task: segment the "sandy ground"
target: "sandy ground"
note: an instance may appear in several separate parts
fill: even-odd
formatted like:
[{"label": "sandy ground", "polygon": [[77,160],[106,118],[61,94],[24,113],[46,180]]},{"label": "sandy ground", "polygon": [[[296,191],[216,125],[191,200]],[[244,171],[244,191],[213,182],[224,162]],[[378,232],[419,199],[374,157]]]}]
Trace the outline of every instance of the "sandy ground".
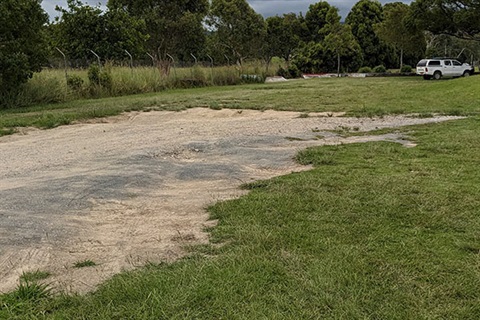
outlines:
[{"label": "sandy ground", "polygon": [[[205,226],[215,225],[215,221],[209,221],[205,207],[220,200],[234,198],[244,193],[237,187],[244,183],[308,169],[295,163],[292,158],[298,151],[309,146],[387,140],[411,145],[408,141],[394,134],[362,137],[342,138],[329,131],[343,126],[362,131],[449,120],[454,117],[427,118],[387,117],[379,119],[363,119],[339,117],[331,114],[312,114],[307,119],[294,112],[220,110],[197,109],[180,112],[131,113],[103,120],[45,130],[26,130],[21,134],[0,138],[0,292],[6,292],[15,288],[21,273],[34,270],[48,271],[53,275],[47,280],[56,290],[82,293],[94,290],[98,284],[119,272],[141,266],[148,262],[170,262],[183,256],[185,244],[206,243],[209,235],[202,231]],[[74,263],[86,260],[96,261],[97,266],[85,268],[73,268]]]}]

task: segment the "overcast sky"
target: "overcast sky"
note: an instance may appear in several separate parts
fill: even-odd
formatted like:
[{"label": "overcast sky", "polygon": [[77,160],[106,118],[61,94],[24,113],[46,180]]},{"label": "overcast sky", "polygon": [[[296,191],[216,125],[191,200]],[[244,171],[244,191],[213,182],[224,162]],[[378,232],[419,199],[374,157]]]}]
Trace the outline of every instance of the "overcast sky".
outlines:
[{"label": "overcast sky", "polygon": [[[318,2],[314,0],[247,0],[255,10],[257,12],[261,14],[265,17],[284,14],[292,12],[297,13],[301,12],[305,14],[310,4]],[[345,18],[351,8],[358,0],[330,0],[329,3],[340,9],[340,14]],[[43,0],[43,6],[52,19],[58,14],[54,9],[56,5],[66,7],[66,0]],[[105,4],[108,0],[84,0],[83,2],[92,5]],[[379,0],[382,3],[394,2],[396,0]],[[412,0],[404,0],[403,3],[410,3]]]}]

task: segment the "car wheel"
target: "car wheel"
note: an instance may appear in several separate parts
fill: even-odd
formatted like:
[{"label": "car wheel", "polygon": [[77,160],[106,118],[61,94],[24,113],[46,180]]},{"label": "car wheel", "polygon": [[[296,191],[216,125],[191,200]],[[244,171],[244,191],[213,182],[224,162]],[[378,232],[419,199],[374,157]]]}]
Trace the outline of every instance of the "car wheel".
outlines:
[{"label": "car wheel", "polygon": [[463,73],[463,77],[467,77],[471,75],[470,71],[466,71]]},{"label": "car wheel", "polygon": [[431,76],[429,75],[424,75],[423,78],[425,80],[430,80],[431,78]]},{"label": "car wheel", "polygon": [[440,80],[442,76],[441,72],[440,71],[436,71],[433,76],[434,79],[436,80]]}]

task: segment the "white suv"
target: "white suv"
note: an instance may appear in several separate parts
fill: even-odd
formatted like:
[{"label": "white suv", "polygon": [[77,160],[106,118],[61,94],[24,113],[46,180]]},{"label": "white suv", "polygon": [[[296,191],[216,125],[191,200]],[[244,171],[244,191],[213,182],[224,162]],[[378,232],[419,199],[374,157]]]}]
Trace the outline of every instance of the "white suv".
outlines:
[{"label": "white suv", "polygon": [[432,79],[438,80],[444,77],[452,77],[469,76],[474,73],[474,68],[467,63],[461,63],[455,59],[447,58],[433,58],[431,59],[425,59],[420,61],[417,65],[416,71],[417,75],[422,75],[424,79],[428,80],[434,78]]}]

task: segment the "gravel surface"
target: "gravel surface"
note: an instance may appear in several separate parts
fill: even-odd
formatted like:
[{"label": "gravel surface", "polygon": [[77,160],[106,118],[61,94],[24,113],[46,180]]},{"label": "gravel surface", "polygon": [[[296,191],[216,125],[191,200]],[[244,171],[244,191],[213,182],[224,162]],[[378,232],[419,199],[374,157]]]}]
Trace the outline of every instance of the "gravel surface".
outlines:
[{"label": "gravel surface", "polygon": [[[220,200],[238,197],[245,193],[237,187],[244,183],[308,169],[295,163],[292,157],[300,150],[309,146],[387,140],[412,146],[410,142],[395,134],[342,138],[329,131],[341,128],[362,131],[450,120],[456,117],[440,117],[423,119],[404,117],[386,117],[375,119],[366,119],[339,117],[335,114],[312,114],[305,118],[294,112],[221,110],[217,111],[198,108],[180,112],[129,113],[116,117],[47,130],[29,129],[20,134],[0,138],[0,293],[14,289],[22,272],[39,270],[48,271],[53,275],[47,280],[56,290],[84,293],[95,289],[98,284],[116,273],[143,265],[147,262],[175,261],[186,253],[181,248],[186,244],[208,242],[208,235],[202,231],[204,227],[214,225],[216,221],[209,221],[206,206]],[[88,268],[73,268],[74,263],[86,260],[93,260],[98,265]]]}]

